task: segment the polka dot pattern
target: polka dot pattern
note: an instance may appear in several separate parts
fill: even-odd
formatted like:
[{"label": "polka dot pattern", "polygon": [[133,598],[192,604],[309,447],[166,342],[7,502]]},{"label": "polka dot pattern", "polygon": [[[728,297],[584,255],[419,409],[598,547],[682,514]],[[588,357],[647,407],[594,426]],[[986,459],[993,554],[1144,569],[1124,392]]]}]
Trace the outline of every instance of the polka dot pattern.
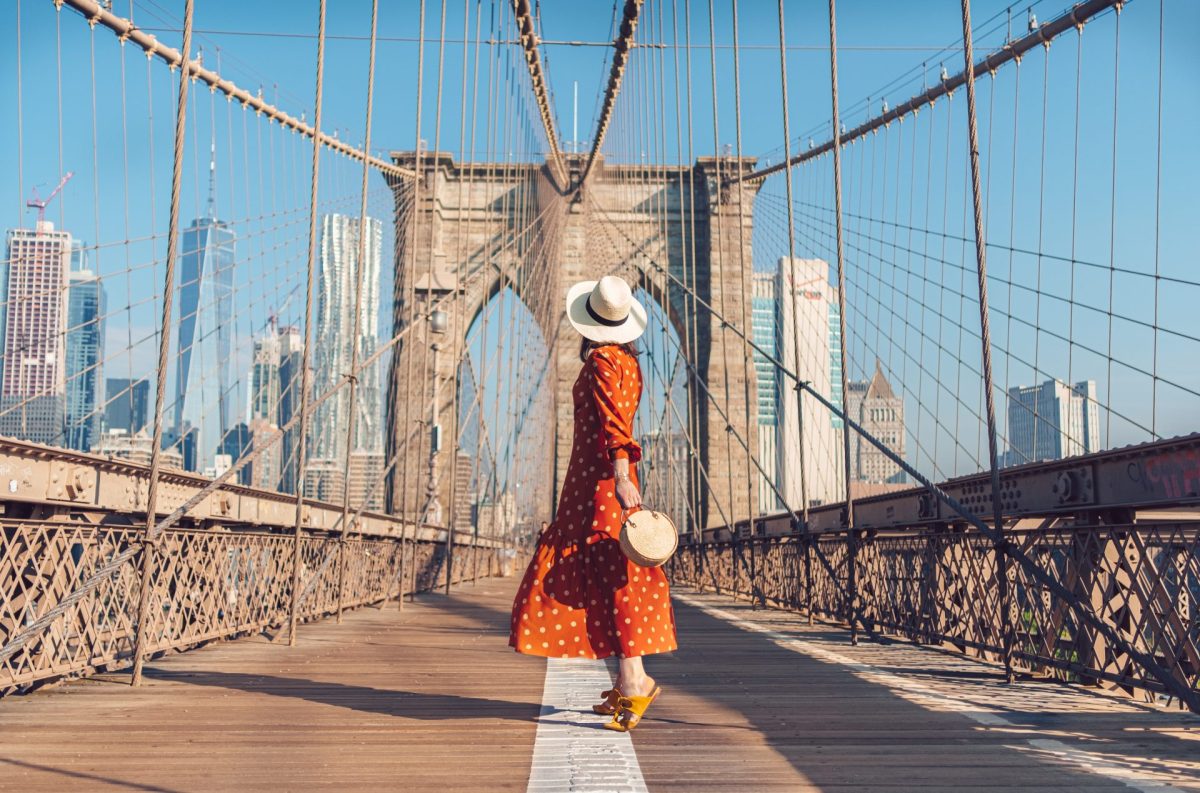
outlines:
[{"label": "polka dot pattern", "polygon": [[633,420],[642,392],[642,377],[636,358],[615,345],[595,349],[573,386],[574,432],[572,454],[559,502],[557,519],[543,532],[514,601],[509,644],[519,652],[538,656],[604,658],[610,656],[632,657],[672,651],[677,648],[674,617],[665,573],[660,568],[643,568],[626,559],[618,543],[622,511],[615,495],[612,457],[628,457],[632,481],[637,482],[636,464],[642,451],[631,435]]}]

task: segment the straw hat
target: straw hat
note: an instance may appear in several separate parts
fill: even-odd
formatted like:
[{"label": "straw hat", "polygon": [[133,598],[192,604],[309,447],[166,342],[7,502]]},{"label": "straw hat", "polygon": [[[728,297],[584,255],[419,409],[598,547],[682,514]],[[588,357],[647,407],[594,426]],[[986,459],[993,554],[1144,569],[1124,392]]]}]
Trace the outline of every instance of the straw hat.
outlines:
[{"label": "straw hat", "polygon": [[620,344],[632,342],[643,334],[647,325],[647,313],[641,303],[634,298],[627,282],[620,277],[608,275],[597,281],[585,281],[577,283],[568,290],[566,301],[567,318],[575,329],[586,338],[594,342]]}]

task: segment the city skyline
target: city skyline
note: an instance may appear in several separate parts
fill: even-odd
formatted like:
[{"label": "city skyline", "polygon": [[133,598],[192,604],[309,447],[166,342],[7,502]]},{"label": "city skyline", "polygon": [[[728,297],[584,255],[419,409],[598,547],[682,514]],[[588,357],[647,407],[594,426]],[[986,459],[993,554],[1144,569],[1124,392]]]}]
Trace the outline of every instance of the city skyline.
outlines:
[{"label": "city skyline", "polygon": [[[1063,210],[1053,206],[1057,193],[1048,196],[1049,210],[1015,205],[1001,186],[1007,179],[1015,187],[1031,185],[1036,177],[1035,160],[1046,160],[1050,184],[1062,184],[1065,174],[1055,165],[1065,162],[1064,149],[1054,133],[1070,137],[1071,120],[1069,96],[1057,92],[1069,84],[1069,57],[1044,64],[1051,84],[1048,94],[1031,89],[1019,95],[1003,77],[980,83],[990,99],[1019,111],[1021,119],[1035,119],[1051,133],[1047,151],[1039,158],[1017,145],[1017,131],[983,126],[987,133],[984,143],[994,158],[995,190],[989,195],[986,222],[992,244],[992,290],[997,402],[1015,385],[1054,379],[1075,383],[1084,377],[1095,379],[1102,447],[1140,440],[1151,434],[1166,435],[1190,429],[1189,393],[1175,386],[1195,387],[1194,377],[1185,371],[1171,377],[1176,382],[1165,386],[1158,382],[1170,361],[1175,337],[1163,333],[1162,353],[1151,353],[1142,330],[1105,327],[1096,317],[1121,313],[1149,316],[1151,304],[1175,316],[1187,290],[1165,290],[1151,299],[1145,289],[1129,289],[1125,270],[1150,270],[1164,279],[1186,275],[1189,260],[1178,230],[1187,226],[1177,214],[1185,204],[1176,170],[1186,174],[1192,159],[1179,159],[1184,167],[1171,169],[1162,176],[1163,233],[1152,249],[1147,243],[1150,216],[1147,185],[1128,176],[1145,164],[1129,150],[1147,144],[1146,97],[1119,95],[1124,109],[1120,125],[1121,156],[1110,159],[1121,164],[1118,172],[1095,175],[1085,168],[1079,177],[1079,192],[1086,196],[1127,195],[1130,187],[1141,189],[1130,199],[1081,202],[1078,215],[1066,229],[1065,224],[1040,222],[1042,216]],[[155,160],[147,157],[130,176],[132,187],[123,185],[115,155],[116,125],[103,118],[91,119],[85,81],[66,86],[58,107],[33,90],[24,95],[26,114],[19,124],[24,135],[19,143],[10,128],[4,134],[6,156],[20,154],[20,178],[3,189],[14,191],[12,206],[20,207],[32,184],[52,184],[55,177],[96,155],[88,135],[66,136],[60,155],[54,144],[53,129],[99,127],[98,139],[107,143],[92,174],[83,169],[49,213],[64,220],[74,236],[94,241],[85,246],[100,283],[104,286],[121,320],[104,323],[105,356],[100,371],[137,381],[152,372],[155,361],[154,325],[156,308],[154,279],[128,275],[163,261],[162,240],[153,225],[163,226],[164,181],[168,162],[169,114],[161,112],[168,94],[165,80],[142,87],[145,91],[130,91],[129,118],[155,118],[148,135],[123,141],[135,150],[152,141]],[[881,358],[884,373],[904,402],[914,429],[934,426],[942,438],[909,445],[911,460],[923,470],[950,475],[986,466],[979,430],[982,420],[968,386],[935,379],[922,368],[936,369],[939,362],[914,350],[917,336],[932,347],[935,330],[927,331],[915,310],[924,298],[923,288],[886,295],[871,291],[879,276],[869,270],[874,242],[882,252],[884,227],[891,237],[888,266],[895,268],[902,248],[912,257],[924,226],[926,258],[931,247],[929,228],[937,234],[937,216],[955,218],[960,203],[949,202],[929,208],[920,203],[942,175],[935,166],[927,178],[911,173],[913,196],[892,195],[869,182],[847,184],[846,220],[848,241],[846,254],[849,272],[847,322],[851,330],[846,340],[849,378],[869,378],[875,358]],[[261,217],[274,217],[277,228],[293,221],[287,213],[305,199],[303,191],[294,189],[306,179],[294,163],[303,147],[271,149],[287,139],[269,127],[264,134],[251,126],[245,139],[239,127],[243,120],[235,103],[233,111],[199,91],[191,106],[181,211],[184,217],[201,217],[206,200],[205,182],[217,171],[219,204],[230,209],[221,213],[237,231],[238,282],[232,299],[233,333],[243,349],[232,349],[227,357],[233,361],[228,389],[217,380],[217,406],[207,408],[208,424],[226,435],[239,421],[229,413],[240,408],[250,388],[246,373],[253,335],[260,329],[249,324],[246,304],[252,305],[260,318],[268,309],[289,305],[285,322],[296,321],[303,257],[304,234],[298,231],[283,243],[293,246],[276,258],[266,252],[278,241],[268,240]],[[1070,305],[1078,316],[1066,320],[1063,298],[1047,294],[1045,301],[1022,300],[1022,284],[1034,282],[1033,267],[1037,267],[1036,283],[1042,283],[1042,265],[1046,284],[1061,285],[1077,267],[1106,266],[1118,271],[1108,294],[1101,293],[1098,278],[1070,293]],[[399,118],[389,110],[380,119],[374,139],[400,150],[411,146],[413,138],[423,137],[429,146],[455,152],[457,143],[444,133],[439,141],[431,128],[413,131],[410,117]],[[878,110],[881,98],[874,83],[864,82],[864,75],[875,72],[858,66],[853,55],[846,55],[844,91],[852,99],[845,110],[849,125]],[[353,216],[354,208],[336,202],[358,190],[346,187],[355,168],[335,165],[323,164],[324,180],[318,200]],[[795,150],[801,148],[808,136],[820,141],[826,96],[796,103]],[[1139,64],[1138,42],[1157,35],[1152,14],[1124,16],[1125,58],[1121,61],[1122,69]],[[82,54],[87,48],[85,26],[64,26],[63,62],[66,69],[90,69]],[[779,157],[778,134],[748,124],[744,152],[756,154],[762,163]],[[1195,56],[1179,43],[1185,24],[1165,29],[1168,57],[1184,58],[1166,71],[1167,93]],[[302,108],[311,89],[289,72],[276,92],[275,86],[266,89],[268,97],[285,107]],[[348,141],[361,137],[340,109],[352,103],[351,89],[330,97],[327,117],[333,129]],[[23,21],[27,42],[52,42],[54,16],[33,13]],[[257,258],[262,268],[291,266],[268,287],[259,285],[253,298],[242,296],[244,284],[260,284],[266,277],[249,274],[249,265]],[[24,86],[35,85],[39,65],[48,65],[47,55],[34,44],[24,47]],[[859,35],[878,34],[886,29],[860,11],[847,9],[844,23]],[[260,11],[219,4],[205,8],[201,15],[225,13],[252,23],[266,19]],[[115,75],[119,64],[116,48],[97,47],[97,74]],[[969,375],[977,366],[978,344],[972,349],[969,338],[952,350]],[[959,265],[942,241],[940,272],[918,274],[945,287],[945,270]],[[376,197],[382,180],[372,182],[372,214],[387,218],[392,210],[390,193]],[[901,88],[889,89],[887,98],[894,106],[919,80],[932,78],[934,66],[929,65]],[[927,32],[931,46],[954,40],[955,31],[939,18]],[[1168,125],[1195,116],[1196,108],[1185,103],[1168,103],[1165,110]],[[757,198],[756,214],[770,216],[772,196],[782,190],[777,178]],[[904,127],[904,146],[924,146],[924,115],[920,124]],[[556,79],[570,76],[579,59],[565,49],[554,73]],[[1088,71],[1097,73],[1116,65],[1104,52],[1089,54]],[[732,125],[731,107],[721,96],[717,114],[727,138]],[[1084,162],[1097,162],[1097,143],[1084,137],[1078,154]],[[279,151],[266,170],[267,177],[255,185],[265,171],[254,164],[254,155]],[[703,144],[687,156],[703,154],[715,146],[719,151],[726,142],[698,135]],[[331,55],[330,74],[349,75],[352,69],[345,60]],[[747,96],[770,97],[773,90],[746,79]],[[897,243],[895,221],[902,221],[906,211],[909,216],[908,241]],[[849,166],[866,161],[868,148],[848,148]],[[1002,437],[1010,434],[1008,411],[1002,406],[997,417]],[[1104,108],[1083,109],[1083,123],[1093,125],[1104,112]],[[978,42],[981,49],[1001,45],[1004,37],[996,32]],[[869,152],[888,162],[882,133]],[[1108,336],[1108,348],[1097,353],[1085,340]],[[181,379],[173,356],[168,377],[168,391]],[[1173,20],[1193,20],[1194,10],[1172,8]],[[267,43],[272,51],[289,53],[299,63],[291,44]],[[914,54],[877,54],[912,66]],[[95,413],[114,395],[97,388]],[[233,54],[239,46],[235,41],[226,53],[226,70],[237,68]],[[836,402],[839,377],[831,370],[829,397]],[[1114,365],[1108,359],[1127,352],[1131,366]],[[125,240],[125,262],[112,250],[117,240]],[[770,257],[785,246],[779,240],[762,249]],[[1074,263],[1070,274],[1052,263],[1065,261],[1067,254]],[[888,22],[911,30],[915,20],[903,18]],[[391,268],[384,268],[381,294],[387,294]],[[389,334],[387,310],[379,312],[378,324]],[[968,304],[947,310],[947,317],[976,308]],[[745,18],[748,26],[763,12],[747,8]],[[206,64],[213,65],[211,41],[205,42]],[[1109,235],[1107,225],[1117,217],[1123,226]],[[363,21],[354,16],[360,9],[341,19],[348,25]],[[1034,139],[1022,128],[1020,142],[1032,146]],[[1175,139],[1168,137],[1164,145],[1176,157]],[[1047,303],[1052,309],[1029,309],[1033,302]],[[405,58],[416,53],[414,46],[400,48]],[[824,254],[831,261],[827,251],[805,249],[804,255]],[[727,75],[719,75],[721,91],[728,89]],[[452,128],[454,108],[447,108],[447,125]],[[381,245],[387,252],[391,235],[384,233]],[[361,75],[345,84],[361,87]],[[891,140],[895,152],[898,132],[894,126]],[[912,303],[906,306],[895,294],[904,294]],[[808,225],[825,221],[816,213]],[[151,98],[158,113],[148,113]],[[1041,250],[1034,262],[1028,251]],[[1014,153],[1010,163],[1005,153],[1010,147]],[[940,233],[956,233],[948,224]],[[803,249],[805,241],[803,225],[799,239]],[[169,408],[167,424],[176,423]],[[409,93],[414,87],[406,84],[399,89]],[[275,185],[273,170],[282,171]],[[920,139],[908,130],[921,129]],[[582,127],[588,128],[586,109]],[[820,206],[806,209],[819,214]],[[919,220],[922,213],[933,221]],[[205,444],[198,435],[193,443]],[[24,225],[25,215],[14,226]]]}]

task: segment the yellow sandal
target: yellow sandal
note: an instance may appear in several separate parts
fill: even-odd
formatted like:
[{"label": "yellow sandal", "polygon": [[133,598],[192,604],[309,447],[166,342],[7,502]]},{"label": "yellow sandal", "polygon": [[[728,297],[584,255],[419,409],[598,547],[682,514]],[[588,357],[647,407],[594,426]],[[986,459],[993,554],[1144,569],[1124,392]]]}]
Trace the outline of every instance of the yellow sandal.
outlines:
[{"label": "yellow sandal", "polygon": [[618,710],[613,715],[612,720],[603,726],[607,729],[624,732],[631,731],[639,724],[650,705],[662,693],[662,688],[657,685],[650,695],[645,697],[633,696],[621,696],[618,701]]},{"label": "yellow sandal", "polygon": [[604,702],[592,706],[592,711],[598,715],[615,715],[619,709],[618,703],[622,695],[618,688],[614,686],[612,689],[601,692]]}]

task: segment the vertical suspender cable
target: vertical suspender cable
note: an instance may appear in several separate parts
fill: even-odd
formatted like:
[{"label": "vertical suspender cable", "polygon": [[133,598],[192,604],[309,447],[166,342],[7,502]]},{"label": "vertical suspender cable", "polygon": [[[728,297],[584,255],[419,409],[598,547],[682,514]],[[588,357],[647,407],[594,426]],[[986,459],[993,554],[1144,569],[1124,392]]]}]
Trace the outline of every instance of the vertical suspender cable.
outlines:
[{"label": "vertical suspender cable", "polygon": [[350,460],[355,440],[355,429],[357,424],[356,405],[363,283],[366,266],[368,224],[367,209],[367,194],[370,169],[369,155],[371,143],[374,78],[376,54],[378,0],[373,0],[371,17],[365,131],[363,150],[368,154],[363,158],[357,264],[355,276],[355,296],[351,340],[352,347],[350,371],[348,375],[348,415],[345,456],[343,463],[343,490],[341,528],[338,545],[338,588],[337,621],[341,622],[344,605],[345,579],[345,546],[347,535],[351,528],[349,524],[349,504]]},{"label": "vertical suspender cable", "polygon": [[[1159,16],[1157,80],[1156,122],[1155,185],[1154,266],[1155,271],[1154,290],[1152,368],[1151,391],[1151,414],[1150,429],[1152,438],[1157,438],[1157,393],[1159,350],[1159,328],[1161,233],[1162,157],[1163,74],[1164,46],[1164,0],[1160,0]],[[1085,405],[1085,410],[1090,410],[1090,405]]]},{"label": "vertical suspender cable", "polygon": [[296,465],[297,469],[291,603],[289,626],[289,646],[296,645],[300,602],[301,539],[304,514],[304,487],[308,429],[308,404],[310,396],[309,372],[312,350],[312,323],[315,263],[317,194],[319,185],[320,137],[322,106],[326,9],[326,0],[319,0],[319,15],[316,64],[315,102],[313,123],[314,131],[312,153],[308,239],[306,296],[301,363],[300,422],[298,427],[297,456]]},{"label": "vertical suspender cable", "polygon": [[172,318],[172,299],[178,243],[180,198],[188,95],[190,82],[192,29],[194,0],[186,0],[185,5],[180,65],[180,76],[174,139],[172,181],[161,321],[156,378],[156,393],[146,509],[147,515],[141,559],[141,573],[134,654],[132,685],[140,685],[146,647],[149,601],[157,537],[153,534],[157,503],[157,490],[161,457],[162,428],[170,329]]},{"label": "vertical suspender cable", "polygon": [[[836,247],[838,286],[841,387],[843,398],[848,394],[845,333],[846,316],[844,251],[841,184],[841,132],[838,103],[837,47],[836,32],[836,0],[829,0],[829,27],[833,148],[835,221],[836,225]],[[851,643],[857,643],[858,605],[858,595],[856,581],[857,542],[850,472],[850,427],[848,422],[843,421],[842,445],[845,494],[845,523],[849,538],[848,587]]]},{"label": "vertical suspender cable", "polygon": [[[458,246],[456,261],[455,289],[460,289],[463,271],[463,241],[466,234],[466,255],[470,256],[469,237],[471,229],[471,214],[465,210],[464,184],[471,186],[465,195],[474,196],[474,150],[476,129],[482,1],[476,0],[475,36],[472,80],[470,156],[466,151],[466,139],[467,45],[469,30],[469,0],[464,0],[464,45],[462,95],[460,122],[459,156],[462,163],[472,163],[464,179],[460,176],[458,202],[459,225],[457,230]],[[462,433],[460,425],[461,405],[461,389],[456,375],[454,386],[453,417],[454,435],[451,489],[450,520],[453,525],[458,522],[458,472]],[[457,349],[453,359],[455,375],[460,372],[467,352],[464,336],[464,315],[468,308],[460,290],[456,295],[454,343]],[[478,580],[479,552],[478,521],[473,521],[472,564],[472,582]],[[465,233],[462,220],[466,211]]]},{"label": "vertical suspender cable", "polygon": [[1003,636],[1002,645],[1006,679],[1012,681],[1012,628],[1010,616],[1010,595],[1005,548],[1007,541],[1003,539],[1004,524],[1000,499],[1000,478],[997,454],[997,437],[993,388],[986,263],[986,243],[982,212],[982,197],[975,102],[975,81],[970,8],[970,0],[961,0],[966,94],[967,96],[968,150],[972,191],[983,372],[991,476],[993,519],[997,538],[995,554]]},{"label": "vertical suspender cable", "polygon": [[[411,327],[415,321],[415,273],[417,265],[416,243],[420,208],[420,193],[422,186],[422,145],[421,133],[423,98],[425,0],[421,0],[419,14],[418,57],[414,149],[414,177],[409,211],[412,217],[405,247],[408,270],[404,275],[405,286],[404,307],[407,314],[406,326]],[[392,355],[403,354],[405,361],[404,393],[401,398],[398,386],[394,388],[393,401],[402,398],[405,405],[403,424],[397,437],[402,440],[404,451],[401,488],[397,504],[402,518],[408,518],[409,488],[409,471],[413,456],[409,447],[412,418],[411,409],[413,400],[409,388],[412,381],[413,355],[410,345],[417,341],[414,334],[401,349],[397,349]],[[416,588],[416,557],[419,527],[419,515],[412,515],[412,537],[409,543],[410,597],[415,600]],[[398,606],[403,609],[404,599],[402,594]]]},{"label": "vertical suspender cable", "polygon": [[[711,239],[712,233],[710,228],[710,272],[712,265],[711,251],[716,248],[717,278],[723,280],[724,270],[724,255],[723,224],[721,220],[721,205],[724,204],[718,119],[718,100],[715,39],[714,0],[708,0],[710,72],[712,99],[712,110],[716,196],[712,211],[716,234],[715,244]],[[728,527],[732,533],[734,594],[736,594],[737,560],[740,549],[739,537],[735,525],[737,519],[733,485],[732,459],[733,453],[731,424],[726,431],[726,459],[725,476],[728,486],[731,521]],[[727,334],[724,327],[720,326],[722,365],[725,404],[727,411],[730,404]],[[723,285],[720,292],[719,309],[725,315],[725,289]],[[709,445],[711,458],[711,438]]]},{"label": "vertical suspender cable", "polygon": [[[754,587],[755,561],[754,545],[755,527],[756,478],[753,472],[755,465],[752,461],[755,428],[751,425],[751,379],[755,374],[749,345],[743,345],[743,366],[744,414],[747,448],[747,463],[746,467],[748,499],[747,514],[751,540],[750,547],[750,585],[753,594]],[[743,332],[752,333],[747,311],[751,298],[752,281],[745,257],[745,228],[744,181],[739,179],[737,185],[739,266],[742,283],[741,318]],[[732,23],[735,101],[735,143],[738,174],[743,171],[740,81],[740,54],[737,0],[732,0]]]},{"label": "vertical suspender cable", "polygon": [[[438,365],[439,342],[432,342],[432,312],[430,309],[428,343],[423,351],[424,363],[423,370],[430,375],[430,385],[432,397],[430,424],[428,433],[430,454],[429,489],[430,504],[436,503],[440,505],[437,463],[438,448],[434,446],[440,395]],[[437,92],[436,97],[434,147],[435,156],[434,167],[440,168],[440,138],[443,91],[446,13],[448,2],[441,0],[440,19]],[[432,201],[429,228],[429,257],[432,265],[435,243],[435,225],[432,213],[438,212],[438,189],[441,181],[435,172],[431,197]],[[450,527],[447,533],[445,550],[447,577],[447,593],[449,587],[453,557],[453,531]],[[432,304],[434,280],[431,273],[427,281],[429,287],[426,291],[425,300],[427,306]],[[433,360],[430,367],[429,355],[431,351]],[[449,513],[448,508],[437,517]]]},{"label": "vertical suspender cable", "polygon": [[[811,538],[809,534],[809,506],[804,458],[803,413],[803,389],[796,387],[800,456],[801,530],[804,538],[805,588],[805,601],[810,623],[812,618],[811,589]],[[778,0],[779,41],[784,162],[790,162],[790,124],[785,34],[785,16],[783,0]],[[783,169],[786,191],[789,270],[795,257],[795,228],[792,169],[788,167]],[[801,372],[798,339],[798,309],[795,289],[789,286],[793,323],[797,331],[796,340],[793,344],[793,367],[797,373]],[[780,281],[780,289],[785,285]]]},{"label": "vertical suspender cable", "polygon": [[[688,204],[689,210],[690,270],[685,268],[684,276],[689,284],[690,310],[685,311],[685,316],[688,320],[691,340],[689,353],[696,356],[699,344],[699,325],[695,291],[697,279],[696,272],[696,254],[697,248],[696,225],[694,125],[692,78],[692,64],[690,0],[684,0],[685,61],[687,72],[686,84],[688,132]],[[692,464],[691,476],[694,514],[702,516],[694,525],[694,539],[702,539],[706,513],[701,502],[702,489],[700,485],[702,461],[700,456],[693,447],[691,458]],[[700,435],[699,395],[695,386],[688,386],[689,410],[688,416],[693,440]],[[703,588],[702,572],[706,558],[705,551],[707,547],[701,543],[697,574]]]},{"label": "vertical suspender cable", "polygon": [[1116,220],[1118,148],[1120,41],[1120,5],[1118,8],[1114,26],[1113,89],[1111,169],[1110,195],[1109,270],[1107,317],[1106,381],[1107,385],[1105,436],[1103,440],[1103,448],[1110,448],[1114,445],[1111,432],[1113,393],[1112,357],[1115,277],[1115,241],[1117,225]]}]

